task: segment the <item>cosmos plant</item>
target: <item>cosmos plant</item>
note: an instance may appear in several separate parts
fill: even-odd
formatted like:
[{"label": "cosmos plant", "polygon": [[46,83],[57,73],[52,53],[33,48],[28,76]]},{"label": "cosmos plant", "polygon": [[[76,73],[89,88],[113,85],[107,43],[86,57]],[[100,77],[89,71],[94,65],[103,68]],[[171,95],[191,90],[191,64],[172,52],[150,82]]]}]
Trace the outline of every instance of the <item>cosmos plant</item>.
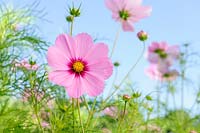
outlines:
[{"label": "cosmos plant", "polygon": [[[104,5],[111,13],[113,23],[118,22],[119,27],[110,50],[109,44],[104,42],[105,40],[99,41],[90,34],[85,31],[79,31],[75,34],[74,30],[75,24],[82,15],[82,4],[76,6],[75,1],[72,6],[68,6],[68,13],[65,18],[68,25],[67,31],[60,33],[53,38],[56,42],[48,44],[38,36],[33,24],[34,15],[37,3],[37,1],[32,8],[16,10],[2,6],[0,12],[0,116],[0,132],[31,132],[44,133],[48,132],[57,133],[88,133],[92,132],[107,133],[128,133],[167,132],[194,133],[200,129],[199,115],[191,117],[184,107],[184,91],[186,75],[186,69],[188,56],[187,52],[183,52],[181,45],[173,45],[164,41],[159,42],[157,41],[149,42],[151,34],[144,29],[138,29],[136,23],[143,23],[140,20],[151,17],[152,7],[148,5],[143,5],[143,0],[105,0]],[[119,76],[118,72],[121,68],[121,62],[112,60],[119,37],[119,32],[125,33],[130,35],[135,34],[136,41],[140,42],[141,52],[131,66],[123,76]],[[150,65],[145,71],[148,76],[157,82],[156,91],[145,94],[128,79],[141,60],[146,58]],[[180,110],[176,104],[175,91],[181,88],[181,100],[182,104]],[[200,93],[197,93],[196,101],[192,107],[194,108],[199,102]],[[174,108],[168,106],[168,99],[173,99]],[[129,56],[131,60],[137,56]],[[157,99],[153,96],[157,92]],[[177,83],[180,80],[181,87]],[[165,103],[163,100],[166,96]],[[186,49],[189,46],[185,45]],[[133,75],[137,78],[138,75]]]}]

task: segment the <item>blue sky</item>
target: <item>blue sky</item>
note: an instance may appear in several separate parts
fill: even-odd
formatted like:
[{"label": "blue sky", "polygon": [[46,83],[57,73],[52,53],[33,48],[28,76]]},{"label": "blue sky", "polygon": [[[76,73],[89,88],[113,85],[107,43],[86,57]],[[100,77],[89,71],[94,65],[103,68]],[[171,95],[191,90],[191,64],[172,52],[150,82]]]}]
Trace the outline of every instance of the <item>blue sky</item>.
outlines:
[{"label": "blue sky", "polygon": [[[176,44],[191,43],[193,48],[196,52],[200,50],[199,43],[200,45],[200,25],[200,7],[199,9],[200,1],[198,0],[144,0],[144,5],[151,5],[153,9],[152,15],[148,18],[141,20],[139,23],[135,24],[135,32],[132,33],[128,32],[123,32],[121,31],[115,52],[112,61],[119,61],[121,65],[119,71],[118,82],[125,75],[127,71],[136,60],[141,52],[142,48],[141,42],[136,38],[136,33],[141,30],[144,30],[148,32],[150,36],[149,40],[145,43],[148,45],[153,41],[166,41],[170,44]],[[45,22],[39,21],[37,22],[39,26],[42,35],[45,39],[53,44],[55,39],[57,35],[64,32],[68,32],[68,25],[65,21],[65,17],[67,14],[67,9],[68,5],[71,5],[73,1],[75,5],[79,6],[79,3],[82,3],[82,12],[81,17],[76,20],[74,30],[74,34],[86,32],[108,44],[110,50],[117,30],[120,25],[111,18],[111,13],[105,6],[103,0],[46,0],[41,0],[40,3],[39,9],[44,8],[44,10],[48,14],[44,17],[50,22]],[[155,86],[156,82],[150,79],[144,74],[144,69],[149,65],[145,58],[143,58],[131,75],[130,78],[134,83],[137,83],[137,86],[146,94],[155,90]],[[19,7],[23,6],[27,4],[29,5],[35,1],[29,0],[2,0],[6,3],[14,3],[15,6]],[[196,83],[200,83],[199,79],[200,77],[200,71],[197,67],[190,71],[189,72],[190,77],[195,80]],[[195,97],[191,95],[195,93],[189,88],[186,92],[187,92],[187,97],[184,104],[189,108],[194,98]],[[177,97],[177,103],[179,103],[179,97]]]}]

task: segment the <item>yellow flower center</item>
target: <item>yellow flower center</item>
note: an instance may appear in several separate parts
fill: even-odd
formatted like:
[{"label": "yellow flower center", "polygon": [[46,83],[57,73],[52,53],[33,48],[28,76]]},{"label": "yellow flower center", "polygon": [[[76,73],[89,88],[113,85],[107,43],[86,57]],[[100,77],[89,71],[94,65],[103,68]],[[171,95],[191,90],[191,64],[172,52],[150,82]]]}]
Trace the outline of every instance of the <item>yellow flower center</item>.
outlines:
[{"label": "yellow flower center", "polygon": [[74,71],[78,73],[81,73],[84,69],[84,65],[81,61],[77,61],[72,65],[74,66],[72,66]]}]

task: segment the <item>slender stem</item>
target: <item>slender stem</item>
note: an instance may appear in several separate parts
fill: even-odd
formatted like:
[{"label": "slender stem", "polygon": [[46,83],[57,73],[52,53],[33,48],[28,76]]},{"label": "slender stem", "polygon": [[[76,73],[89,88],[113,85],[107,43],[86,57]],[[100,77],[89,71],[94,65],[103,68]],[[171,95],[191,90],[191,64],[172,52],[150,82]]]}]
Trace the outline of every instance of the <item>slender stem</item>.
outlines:
[{"label": "slender stem", "polygon": [[110,89],[109,90],[108,94],[110,94],[111,91],[114,86],[117,79],[118,73],[118,66],[116,69],[114,78]]},{"label": "slender stem", "polygon": [[83,124],[81,119],[80,110],[80,105],[78,97],[77,99],[78,111],[79,119],[82,131],[82,133],[84,133],[84,129]]},{"label": "slender stem", "polygon": [[75,116],[74,112],[75,112],[74,102],[74,98],[72,98],[72,109],[73,121],[73,133],[75,133]]},{"label": "slender stem", "polygon": [[111,52],[110,58],[112,58],[112,56],[116,47],[117,41],[119,37],[120,29],[121,28],[119,28],[116,33],[115,39],[113,45]]},{"label": "slender stem", "polygon": [[176,101],[174,91],[172,94],[174,107],[176,111],[177,106],[176,108]]},{"label": "slender stem", "polygon": [[143,56],[143,55],[145,51],[145,43],[143,43],[143,48],[141,53],[139,57],[133,65],[125,76],[115,90],[105,99],[104,104],[108,99],[109,101],[109,98],[113,96],[124,82],[127,78],[137,65]]},{"label": "slender stem", "polygon": [[170,89],[171,85],[170,87],[170,81],[167,85],[166,99],[165,105],[166,103],[165,108],[165,112],[167,115],[168,109],[169,95]]},{"label": "slender stem", "polygon": [[[70,35],[72,36],[73,35],[73,24],[74,24],[74,20],[71,22],[71,26],[70,26]],[[74,18],[73,18],[74,19]]]},{"label": "slender stem", "polygon": [[185,71],[183,69],[181,79],[181,107],[182,111],[184,107],[184,76],[185,78],[184,74],[185,76]]},{"label": "slender stem", "polygon": [[116,131],[121,132],[121,125],[124,119],[125,114],[126,110],[127,101],[125,101],[124,108],[123,112],[122,117],[119,122],[118,129],[117,127],[118,130]]},{"label": "slender stem", "polygon": [[44,131],[42,127],[40,118],[38,114],[37,107],[35,110],[35,114],[40,128],[43,133]]},{"label": "slender stem", "polygon": [[87,110],[89,113],[89,106],[86,100],[85,96],[83,96],[83,99]]},{"label": "slender stem", "polygon": [[86,124],[86,129],[87,129],[89,125],[93,114],[94,114],[95,110],[94,110],[96,103],[96,96],[92,106],[91,110],[90,110],[88,118]]},{"label": "slender stem", "polygon": [[146,133],[148,133],[148,124],[151,112],[150,114],[150,111],[147,111],[147,115],[146,126]]},{"label": "slender stem", "polygon": [[160,116],[160,89],[158,85],[157,87],[157,116],[158,120]]}]

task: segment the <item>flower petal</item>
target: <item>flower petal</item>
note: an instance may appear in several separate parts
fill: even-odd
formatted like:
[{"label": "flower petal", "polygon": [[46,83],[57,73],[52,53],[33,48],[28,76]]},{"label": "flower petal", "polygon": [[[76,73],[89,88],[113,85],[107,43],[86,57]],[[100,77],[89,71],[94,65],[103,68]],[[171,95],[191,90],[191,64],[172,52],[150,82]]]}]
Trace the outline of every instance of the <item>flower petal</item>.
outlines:
[{"label": "flower petal", "polygon": [[48,48],[47,57],[47,59],[49,66],[53,67],[54,70],[66,70],[68,69],[67,65],[67,61],[69,60],[68,56],[65,54],[59,49],[55,46],[50,46],[52,47]]},{"label": "flower petal", "polygon": [[91,36],[86,33],[83,33],[79,34],[74,38],[76,46],[76,57],[85,57],[88,52],[88,50],[90,50],[93,46],[93,41],[91,37]]},{"label": "flower petal", "polygon": [[132,22],[127,21],[123,21],[122,23],[122,27],[124,31],[129,31],[130,32],[134,31],[134,29],[131,23]]},{"label": "flower petal", "polygon": [[102,58],[104,59],[97,60],[93,62],[88,65],[89,69],[89,73],[91,72],[96,74],[100,76],[103,76],[103,79],[107,79],[112,75],[113,69],[113,65],[111,61],[107,58]]},{"label": "flower petal", "polygon": [[120,10],[121,9],[123,8],[124,4],[123,0],[105,0],[105,4],[108,9],[109,9],[114,13],[118,13]]},{"label": "flower petal", "polygon": [[75,55],[75,49],[76,51],[75,46],[75,44],[74,39],[70,36],[66,34],[62,34],[58,36],[55,42],[55,44],[62,52],[66,54],[66,56],[71,57],[73,57],[74,59]]},{"label": "flower petal", "polygon": [[54,71],[50,72],[48,76],[50,81],[52,81],[52,82],[62,86],[66,86],[64,87],[69,86],[72,84],[75,77],[75,75],[71,74],[67,71],[61,71],[63,70],[59,71]]},{"label": "flower petal", "polygon": [[80,77],[75,77],[73,80],[72,84],[68,87],[66,87],[66,89],[68,93],[69,96],[73,98],[79,98],[82,94],[83,96],[84,91],[83,86],[84,83],[82,78]]},{"label": "flower petal", "polygon": [[93,74],[89,74],[87,73],[84,77],[84,81],[82,85],[83,85],[84,91],[90,96],[96,96],[102,93],[104,88],[104,79],[103,79],[97,75]]},{"label": "flower petal", "polygon": [[96,60],[103,58],[107,58],[108,56],[108,46],[102,43],[99,43],[95,45],[94,46],[90,51],[89,50],[86,56],[83,58],[89,63]]}]

